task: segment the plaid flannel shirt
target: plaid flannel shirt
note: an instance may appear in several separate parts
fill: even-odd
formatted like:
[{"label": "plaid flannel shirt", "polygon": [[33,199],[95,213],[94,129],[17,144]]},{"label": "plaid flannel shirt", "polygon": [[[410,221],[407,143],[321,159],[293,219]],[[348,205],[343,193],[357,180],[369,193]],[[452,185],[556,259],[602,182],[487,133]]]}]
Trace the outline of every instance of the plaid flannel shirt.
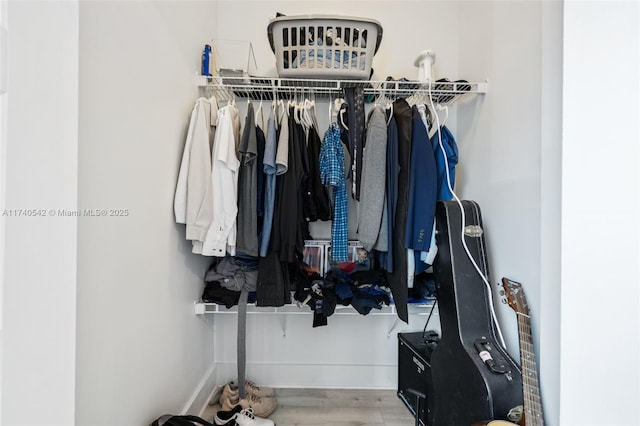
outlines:
[{"label": "plaid flannel shirt", "polygon": [[346,179],[344,165],[344,152],[340,137],[340,130],[337,123],[332,123],[325,134],[321,147],[319,160],[321,180],[323,184],[331,186],[333,189],[332,193],[333,215],[331,241],[332,239],[332,260],[341,262],[348,261],[348,235]]}]

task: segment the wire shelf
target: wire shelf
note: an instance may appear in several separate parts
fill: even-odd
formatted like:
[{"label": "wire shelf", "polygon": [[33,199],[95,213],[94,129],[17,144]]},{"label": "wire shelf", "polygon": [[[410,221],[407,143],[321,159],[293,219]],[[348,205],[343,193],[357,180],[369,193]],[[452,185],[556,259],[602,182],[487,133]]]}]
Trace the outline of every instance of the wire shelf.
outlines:
[{"label": "wire shelf", "polygon": [[423,83],[418,81],[394,80],[374,81],[352,80],[306,79],[250,77],[214,77],[198,76],[197,85],[207,90],[210,96],[214,96],[220,100],[229,100],[237,98],[245,98],[256,100],[293,99],[302,97],[325,99],[342,96],[344,88],[362,87],[365,95],[370,95],[376,98],[383,97],[390,99],[406,98],[412,96],[432,96],[435,102],[444,105],[452,104],[461,97],[472,94],[482,94],[487,92],[488,82],[468,82],[464,81]]},{"label": "wire shelf", "polygon": [[[290,304],[279,307],[261,307],[257,306],[253,303],[247,304],[247,314],[275,314],[304,315],[313,314],[307,305],[300,307],[296,304]],[[228,309],[223,305],[211,303],[198,302],[194,304],[194,310],[196,315],[213,314],[237,314],[237,306]],[[409,314],[425,315],[429,313],[435,300],[429,300],[423,303],[408,303]],[[380,309],[374,309],[367,315],[397,315],[395,305],[384,306]],[[352,306],[344,306],[338,305],[333,315],[361,315]]]}]

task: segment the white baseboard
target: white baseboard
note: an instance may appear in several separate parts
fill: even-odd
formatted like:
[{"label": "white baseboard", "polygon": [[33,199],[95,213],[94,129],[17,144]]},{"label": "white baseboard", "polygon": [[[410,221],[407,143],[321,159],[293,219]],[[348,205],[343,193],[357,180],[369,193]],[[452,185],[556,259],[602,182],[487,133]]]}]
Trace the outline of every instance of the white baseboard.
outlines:
[{"label": "white baseboard", "polygon": [[[284,363],[257,363],[247,362],[246,369],[247,379],[255,382],[259,385],[280,388],[321,388],[344,389],[397,389],[397,364],[306,364]],[[223,383],[229,380],[236,380],[237,374],[236,364],[232,362],[228,363],[221,362],[216,364],[219,377],[218,383]]]},{"label": "white baseboard", "polygon": [[192,395],[184,406],[181,412],[183,415],[187,414],[201,416],[204,411],[207,407],[214,394],[218,391],[216,383],[216,365],[212,364],[198,384]]}]

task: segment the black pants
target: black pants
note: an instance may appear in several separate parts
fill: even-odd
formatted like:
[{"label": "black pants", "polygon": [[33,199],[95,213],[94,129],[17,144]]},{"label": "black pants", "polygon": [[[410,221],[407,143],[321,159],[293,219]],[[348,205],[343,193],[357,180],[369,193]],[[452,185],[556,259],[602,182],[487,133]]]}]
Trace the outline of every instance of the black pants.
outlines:
[{"label": "black pants", "polygon": [[408,271],[407,250],[404,241],[409,193],[409,188],[412,130],[412,111],[405,99],[399,99],[393,103],[393,114],[396,121],[398,132],[398,162],[399,168],[398,175],[397,196],[392,245],[393,243],[393,272],[386,275],[392,292],[398,316],[402,320],[408,323],[408,310],[407,306],[408,292]]}]

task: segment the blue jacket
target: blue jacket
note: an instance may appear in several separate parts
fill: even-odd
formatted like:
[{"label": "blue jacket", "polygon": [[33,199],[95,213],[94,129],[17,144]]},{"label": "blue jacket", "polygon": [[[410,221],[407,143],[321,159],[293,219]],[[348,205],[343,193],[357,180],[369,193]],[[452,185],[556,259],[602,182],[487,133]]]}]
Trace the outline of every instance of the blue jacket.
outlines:
[{"label": "blue jacket", "polygon": [[[432,143],[434,155],[436,160],[437,170],[438,200],[451,201],[453,196],[449,189],[446,176],[445,159],[439,144],[438,137],[438,132],[433,137],[431,143]],[[449,176],[451,183],[451,187],[454,188],[455,178],[455,167],[458,162],[458,150],[456,142],[453,136],[446,126],[442,125],[440,129],[440,133],[442,138],[442,144],[446,153],[447,160],[449,171]]]},{"label": "blue jacket", "polygon": [[438,193],[438,171],[432,145],[428,137],[427,131],[415,105],[412,110],[412,129],[411,162],[409,188],[409,201],[407,209],[407,219],[405,231],[405,244],[407,248],[422,251],[428,251],[430,246],[435,214],[435,210]]}]

